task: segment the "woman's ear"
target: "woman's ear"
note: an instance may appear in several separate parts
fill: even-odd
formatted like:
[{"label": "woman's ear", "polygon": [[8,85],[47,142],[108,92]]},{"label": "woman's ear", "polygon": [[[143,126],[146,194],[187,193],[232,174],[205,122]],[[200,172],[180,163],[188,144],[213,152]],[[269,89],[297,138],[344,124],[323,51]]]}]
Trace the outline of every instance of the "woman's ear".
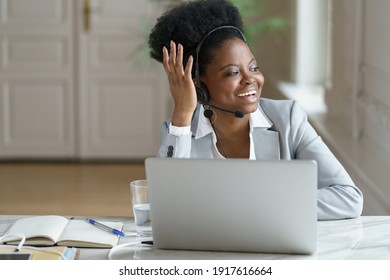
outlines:
[{"label": "woman's ear", "polygon": [[194,81],[197,97],[199,103],[204,104],[208,104],[210,99],[210,96],[208,90],[206,86],[203,82],[199,81],[201,82]]}]

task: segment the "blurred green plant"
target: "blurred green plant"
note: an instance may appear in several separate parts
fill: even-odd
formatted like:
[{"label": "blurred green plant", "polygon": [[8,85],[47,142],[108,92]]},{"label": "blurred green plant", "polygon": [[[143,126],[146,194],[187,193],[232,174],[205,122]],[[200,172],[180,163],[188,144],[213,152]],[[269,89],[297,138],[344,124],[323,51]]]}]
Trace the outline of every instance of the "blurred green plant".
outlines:
[{"label": "blurred green plant", "polygon": [[[267,6],[272,0],[227,0],[229,1],[238,8],[244,23],[244,31],[248,44],[252,45],[258,36],[272,35],[276,35],[276,33],[283,30],[288,25],[288,21],[285,17],[276,15],[271,15]],[[132,59],[134,66],[144,68],[151,63],[153,63],[149,56],[148,37],[153,25],[149,20],[142,16],[139,18],[140,28],[140,35],[142,38],[141,42],[129,55]],[[172,8],[172,7],[188,0],[152,0],[159,4],[163,3],[167,9]]]},{"label": "blurred green plant", "polygon": [[288,21],[285,17],[277,15],[270,15],[267,7],[267,3],[272,1],[268,0],[228,0],[237,7],[242,17],[244,24],[244,32],[247,38],[248,43],[250,44],[260,35],[264,35],[278,32],[282,30],[288,25]]}]

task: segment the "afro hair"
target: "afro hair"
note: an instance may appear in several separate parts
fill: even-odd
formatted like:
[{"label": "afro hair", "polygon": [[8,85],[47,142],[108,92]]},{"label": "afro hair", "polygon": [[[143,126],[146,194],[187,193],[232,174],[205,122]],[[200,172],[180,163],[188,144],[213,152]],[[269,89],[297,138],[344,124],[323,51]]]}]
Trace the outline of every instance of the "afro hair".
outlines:
[{"label": "afro hair", "polygon": [[[233,26],[242,31],[243,25],[241,17],[237,8],[227,0],[196,0],[182,3],[168,11],[159,17],[149,36],[150,56],[160,62],[163,62],[162,50],[164,46],[169,49],[171,39],[177,44],[182,44],[184,49],[184,55],[183,64],[185,64],[190,55],[195,56],[197,46],[205,36],[212,30],[221,26]],[[213,51],[226,40],[235,37],[242,38],[235,30],[221,30],[217,35],[213,35],[211,39],[207,39],[208,42],[203,43],[201,55],[199,55],[200,73],[202,73],[206,66],[212,61],[213,55]]]}]

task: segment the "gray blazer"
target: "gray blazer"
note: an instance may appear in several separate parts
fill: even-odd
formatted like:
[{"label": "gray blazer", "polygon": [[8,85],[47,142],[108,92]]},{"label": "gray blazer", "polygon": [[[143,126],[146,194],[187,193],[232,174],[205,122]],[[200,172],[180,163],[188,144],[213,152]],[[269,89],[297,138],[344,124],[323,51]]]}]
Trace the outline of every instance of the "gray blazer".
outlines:
[{"label": "gray blazer", "polygon": [[[363,195],[343,167],[308,122],[307,115],[297,102],[289,100],[273,100],[261,98],[259,109],[272,125],[268,128],[255,128],[253,132],[253,138],[256,160],[280,160],[309,159],[317,161],[318,167],[318,220],[355,218],[361,215],[363,207]],[[213,145],[212,134],[208,134],[198,139],[195,134],[199,120],[199,114],[203,114],[203,106],[198,106],[194,114],[191,128],[192,134],[177,137],[168,133],[170,119],[163,123],[161,131],[161,143],[158,153],[158,157],[193,158],[213,158],[212,145]]]}]

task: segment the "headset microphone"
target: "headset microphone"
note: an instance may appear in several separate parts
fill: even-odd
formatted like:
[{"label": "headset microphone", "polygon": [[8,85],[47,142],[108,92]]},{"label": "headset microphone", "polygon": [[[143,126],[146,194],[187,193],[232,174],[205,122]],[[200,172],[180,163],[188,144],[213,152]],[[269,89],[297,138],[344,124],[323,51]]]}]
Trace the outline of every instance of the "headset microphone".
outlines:
[{"label": "headset microphone", "polygon": [[235,111],[234,114],[237,118],[243,118],[244,117],[244,113],[240,111]]},{"label": "headset microphone", "polygon": [[[216,109],[226,112],[231,113],[235,115],[235,117],[239,118],[243,118],[245,114],[243,112],[239,111],[232,111],[220,108],[213,105],[208,104],[208,106],[209,106]],[[209,119],[211,119],[213,115],[214,114],[212,110],[208,109],[207,108],[204,112],[204,116]]]}]

